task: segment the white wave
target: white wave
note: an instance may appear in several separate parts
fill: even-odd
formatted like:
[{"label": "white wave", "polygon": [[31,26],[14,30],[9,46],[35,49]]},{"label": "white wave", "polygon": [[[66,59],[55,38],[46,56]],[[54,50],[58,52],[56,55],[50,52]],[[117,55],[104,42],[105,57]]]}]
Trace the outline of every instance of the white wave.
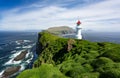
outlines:
[{"label": "white wave", "polygon": [[3,65],[7,65],[20,64],[21,63],[21,59],[20,61],[14,61],[14,58],[19,55],[22,51],[23,51],[25,50],[22,50],[18,51],[10,56],[9,58],[12,58]]},{"label": "white wave", "polygon": [[18,40],[14,42],[18,45],[19,45],[25,42],[23,41],[25,40]]},{"label": "white wave", "polygon": [[32,51],[31,53],[29,48],[28,50],[27,48],[27,53],[25,57],[25,58],[29,58],[27,57],[31,56]]},{"label": "white wave", "polygon": [[19,45],[23,43],[28,43],[32,41],[29,40],[18,40],[14,42],[18,45]]},{"label": "white wave", "polygon": [[33,58],[33,56],[32,52],[28,55],[32,57],[26,61],[28,64],[30,63]]},{"label": "white wave", "polygon": [[23,61],[19,60],[21,61],[14,61],[14,58],[11,59],[3,65],[12,65],[19,64]]},{"label": "white wave", "polygon": [[30,59],[26,61],[27,64],[31,62],[31,59]]},{"label": "white wave", "polygon": [[1,78],[4,71],[3,69],[0,73],[0,78]]},{"label": "white wave", "polygon": [[29,40],[24,40],[24,42],[32,42]]},{"label": "white wave", "polygon": [[18,41],[16,41],[14,42],[18,45],[22,44]]},{"label": "white wave", "polygon": [[28,64],[32,61],[33,57],[32,57],[26,61]]},{"label": "white wave", "polygon": [[22,48],[32,48],[32,46],[30,45],[26,46],[22,46]]},{"label": "white wave", "polygon": [[19,60],[21,61],[12,61],[11,65],[12,64],[13,64],[16,65],[14,64],[19,64],[23,61]]},{"label": "white wave", "polygon": [[22,47],[16,47],[16,49],[20,49]]},{"label": "white wave", "polygon": [[15,53],[16,51],[17,50],[13,50],[12,52],[11,50],[11,53]]},{"label": "white wave", "polygon": [[29,50],[28,53],[27,53],[25,58],[28,58],[30,54]]},{"label": "white wave", "polygon": [[23,44],[22,48],[31,48],[35,45],[37,44],[35,43],[33,43],[33,44],[25,46]]},{"label": "white wave", "polygon": [[[21,50],[19,51],[18,51],[10,56],[9,58],[13,58],[17,56],[23,51],[25,50]],[[14,52],[15,52],[15,51],[14,50]]]},{"label": "white wave", "polygon": [[32,46],[36,45],[36,43],[33,43]]},{"label": "white wave", "polygon": [[21,70],[22,72],[25,68],[25,64],[21,64],[20,72]]}]

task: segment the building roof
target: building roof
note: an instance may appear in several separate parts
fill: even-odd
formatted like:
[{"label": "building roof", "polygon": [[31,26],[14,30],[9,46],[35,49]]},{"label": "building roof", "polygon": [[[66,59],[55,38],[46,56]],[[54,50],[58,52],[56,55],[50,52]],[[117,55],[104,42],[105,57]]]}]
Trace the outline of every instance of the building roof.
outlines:
[{"label": "building roof", "polygon": [[81,24],[80,20],[78,20],[77,25],[80,25]]}]

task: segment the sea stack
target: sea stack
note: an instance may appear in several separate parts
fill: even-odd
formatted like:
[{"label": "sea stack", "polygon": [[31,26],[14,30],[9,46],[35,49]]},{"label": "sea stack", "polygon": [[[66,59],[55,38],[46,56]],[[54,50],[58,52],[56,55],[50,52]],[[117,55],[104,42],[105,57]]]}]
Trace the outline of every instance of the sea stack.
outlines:
[{"label": "sea stack", "polygon": [[14,67],[10,67],[5,70],[2,75],[2,77],[0,77],[1,78],[10,78],[10,76],[14,74],[20,70],[21,66],[16,66]]},{"label": "sea stack", "polygon": [[25,58],[25,57],[28,52],[26,49],[25,51],[23,51],[17,56],[12,60],[14,61],[19,61]]},{"label": "sea stack", "polygon": [[81,23],[79,19],[78,22],[75,24],[77,24],[76,27],[76,38],[78,39],[82,39],[82,35],[81,32],[82,28],[81,25],[80,27]]}]

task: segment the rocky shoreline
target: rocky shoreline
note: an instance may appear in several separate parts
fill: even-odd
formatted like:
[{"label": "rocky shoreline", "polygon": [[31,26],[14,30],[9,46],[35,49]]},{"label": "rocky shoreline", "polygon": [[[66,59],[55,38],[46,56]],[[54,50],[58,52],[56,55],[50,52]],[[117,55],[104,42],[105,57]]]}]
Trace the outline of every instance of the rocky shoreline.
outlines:
[{"label": "rocky shoreline", "polygon": [[[22,66],[14,66],[6,68],[4,72],[2,74],[0,78],[8,78],[13,75],[17,72],[20,71],[21,67]],[[25,51],[23,51],[13,59],[13,63],[15,61],[18,61],[23,60],[28,52],[26,49]]]}]

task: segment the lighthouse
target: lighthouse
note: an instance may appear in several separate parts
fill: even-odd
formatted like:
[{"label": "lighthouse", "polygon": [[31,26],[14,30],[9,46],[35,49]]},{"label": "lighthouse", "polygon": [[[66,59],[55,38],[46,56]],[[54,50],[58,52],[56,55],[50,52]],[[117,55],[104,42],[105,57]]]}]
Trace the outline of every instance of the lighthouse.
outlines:
[{"label": "lighthouse", "polygon": [[80,25],[81,25],[81,23],[79,19],[78,22],[75,24],[77,24],[76,27],[76,38],[78,39],[82,39],[81,29],[82,31],[82,29]]}]

